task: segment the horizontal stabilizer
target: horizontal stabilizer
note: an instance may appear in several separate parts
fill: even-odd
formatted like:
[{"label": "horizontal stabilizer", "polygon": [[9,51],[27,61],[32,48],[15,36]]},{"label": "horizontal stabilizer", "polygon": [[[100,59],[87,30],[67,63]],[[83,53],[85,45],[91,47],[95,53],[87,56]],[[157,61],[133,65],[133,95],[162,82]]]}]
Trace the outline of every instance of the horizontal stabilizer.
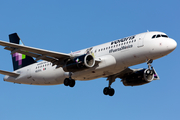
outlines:
[{"label": "horizontal stabilizer", "polygon": [[6,71],[0,70],[0,74],[7,75],[13,77],[18,77],[20,74],[15,73]]}]

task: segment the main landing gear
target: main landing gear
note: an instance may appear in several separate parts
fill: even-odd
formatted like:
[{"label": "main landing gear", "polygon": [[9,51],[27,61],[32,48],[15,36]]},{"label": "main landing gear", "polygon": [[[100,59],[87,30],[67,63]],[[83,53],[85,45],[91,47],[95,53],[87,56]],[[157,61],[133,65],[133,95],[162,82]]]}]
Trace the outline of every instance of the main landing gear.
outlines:
[{"label": "main landing gear", "polygon": [[115,91],[112,87],[111,89],[111,85],[115,80],[115,76],[111,75],[113,76],[110,76],[106,79],[109,80],[109,86],[104,88],[103,92],[105,96],[106,95],[113,96],[115,92]]},{"label": "main landing gear", "polygon": [[71,78],[72,73],[70,71],[69,76],[69,78],[65,78],[64,81],[64,85],[67,86],[74,87],[75,85],[75,80]]}]

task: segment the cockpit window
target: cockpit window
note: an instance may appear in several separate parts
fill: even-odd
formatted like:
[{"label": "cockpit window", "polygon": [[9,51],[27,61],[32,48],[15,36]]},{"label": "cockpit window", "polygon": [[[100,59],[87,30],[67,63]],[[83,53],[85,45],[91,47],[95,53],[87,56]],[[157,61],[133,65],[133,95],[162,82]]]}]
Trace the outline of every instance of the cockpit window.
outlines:
[{"label": "cockpit window", "polygon": [[168,38],[168,36],[166,35],[161,35],[163,34],[160,35],[159,33],[158,35],[154,35],[153,34],[152,39],[162,37]]},{"label": "cockpit window", "polygon": [[152,38],[155,38],[156,36],[157,35],[153,35]]},{"label": "cockpit window", "polygon": [[168,38],[168,36],[166,35],[162,35],[160,36]]},{"label": "cockpit window", "polygon": [[157,38],[161,37],[162,36],[158,34],[156,37]]}]

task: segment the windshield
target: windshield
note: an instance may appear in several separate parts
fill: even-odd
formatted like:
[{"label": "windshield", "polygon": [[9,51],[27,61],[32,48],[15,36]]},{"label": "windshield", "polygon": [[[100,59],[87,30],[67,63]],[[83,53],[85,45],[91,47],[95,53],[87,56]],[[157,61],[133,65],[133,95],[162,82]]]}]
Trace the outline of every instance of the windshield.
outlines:
[{"label": "windshield", "polygon": [[158,35],[154,35],[153,34],[152,39],[162,37],[168,38],[168,36],[163,34],[156,34]]}]

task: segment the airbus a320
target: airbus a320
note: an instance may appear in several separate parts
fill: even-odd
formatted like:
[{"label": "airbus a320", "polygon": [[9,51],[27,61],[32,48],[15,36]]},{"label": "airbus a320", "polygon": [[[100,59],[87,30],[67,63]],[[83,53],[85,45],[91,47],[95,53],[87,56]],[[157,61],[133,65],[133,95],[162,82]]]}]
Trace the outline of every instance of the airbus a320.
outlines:
[{"label": "airbus a320", "polygon": [[[153,66],[151,64],[154,60],[165,56],[170,53],[175,49],[177,45],[176,41],[168,37],[165,33],[161,32],[146,32],[135,35],[116,40],[103,44],[81,50],[69,53],[69,54],[57,52],[46,50],[25,46],[17,34],[18,33],[14,33],[9,35],[9,41],[11,42],[0,41],[0,45],[5,47],[4,49],[11,51],[12,58],[14,71],[10,72],[2,70],[0,70],[0,74],[5,74],[4,81],[22,84],[39,85],[51,85],[64,84],[65,86],[74,87],[76,80],[83,81],[91,80],[103,77],[109,81],[108,85],[103,90],[104,95],[114,96],[115,90],[110,85],[119,77],[125,86],[136,86],[146,84],[159,79],[159,77]],[[139,64],[147,62],[147,68],[131,69],[128,67]]]}]

